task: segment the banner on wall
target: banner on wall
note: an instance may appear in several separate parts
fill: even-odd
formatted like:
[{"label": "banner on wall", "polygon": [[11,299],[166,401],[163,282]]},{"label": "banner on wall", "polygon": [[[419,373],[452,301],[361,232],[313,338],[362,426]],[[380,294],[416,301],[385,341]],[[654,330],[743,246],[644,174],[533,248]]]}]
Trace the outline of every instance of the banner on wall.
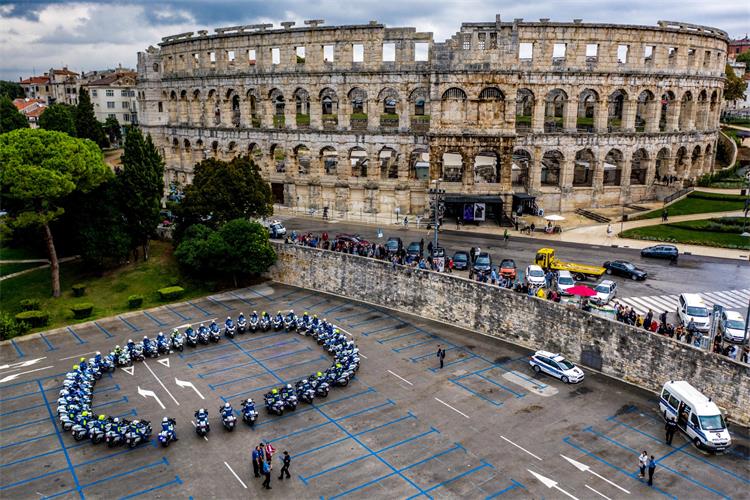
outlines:
[{"label": "banner on wall", "polygon": [[485,220],[485,216],[486,210],[485,203],[474,203],[474,210],[473,219],[477,221],[483,221]]},{"label": "banner on wall", "polygon": [[470,203],[466,203],[463,207],[463,220],[465,221],[469,221],[469,222],[474,220],[474,204]]}]

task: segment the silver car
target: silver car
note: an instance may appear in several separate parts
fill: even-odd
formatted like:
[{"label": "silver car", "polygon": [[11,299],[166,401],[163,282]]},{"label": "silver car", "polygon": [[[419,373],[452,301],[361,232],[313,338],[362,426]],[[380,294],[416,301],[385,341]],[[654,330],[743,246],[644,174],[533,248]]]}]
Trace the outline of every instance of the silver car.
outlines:
[{"label": "silver car", "polygon": [[556,282],[557,291],[562,295],[569,295],[567,291],[570,288],[576,285],[576,282],[569,271],[561,270],[558,274]]},{"label": "silver car", "polygon": [[593,299],[596,302],[600,304],[606,304],[610,302],[616,295],[617,291],[617,283],[611,280],[604,280],[597,284],[594,288],[596,295]]}]

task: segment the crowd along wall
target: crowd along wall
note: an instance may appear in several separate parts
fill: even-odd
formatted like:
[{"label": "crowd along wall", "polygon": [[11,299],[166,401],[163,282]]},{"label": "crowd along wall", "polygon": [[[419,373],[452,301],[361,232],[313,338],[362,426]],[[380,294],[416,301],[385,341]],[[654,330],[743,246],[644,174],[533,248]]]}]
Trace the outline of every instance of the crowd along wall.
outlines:
[{"label": "crowd along wall", "polygon": [[278,282],[320,291],[420,316],[484,334],[531,349],[544,349],[562,353],[570,359],[604,374],[655,392],[668,380],[686,380],[714,399],[726,411],[732,421],[746,425],[750,424],[750,366],[680,343],[675,340],[589,314],[568,305],[559,304],[446,274],[410,269],[377,260],[340,253],[285,244],[275,244],[279,260],[269,271],[269,277]]}]

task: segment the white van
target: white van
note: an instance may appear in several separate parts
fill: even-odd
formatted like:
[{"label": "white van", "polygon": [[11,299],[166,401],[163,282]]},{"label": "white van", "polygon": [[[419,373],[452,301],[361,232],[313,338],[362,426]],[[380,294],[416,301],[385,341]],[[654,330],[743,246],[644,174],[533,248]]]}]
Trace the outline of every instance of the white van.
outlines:
[{"label": "white van", "polygon": [[681,293],[678,300],[677,315],[680,322],[686,328],[692,319],[697,330],[703,333],[709,332],[711,322],[710,318],[711,314],[703,299],[697,294],[689,293]]},{"label": "white van", "polygon": [[716,451],[723,451],[731,445],[731,439],[723,417],[717,405],[686,381],[671,381],[664,384],[660,397],[659,406],[661,412],[665,419],[676,418],[678,426],[698,448],[705,448]]}]

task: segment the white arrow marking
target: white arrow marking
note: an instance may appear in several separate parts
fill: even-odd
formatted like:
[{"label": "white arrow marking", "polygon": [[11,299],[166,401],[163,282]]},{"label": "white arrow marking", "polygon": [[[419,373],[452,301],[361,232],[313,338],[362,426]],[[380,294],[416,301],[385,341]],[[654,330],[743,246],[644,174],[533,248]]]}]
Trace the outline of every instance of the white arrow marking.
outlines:
[{"label": "white arrow marking", "polygon": [[521,450],[535,458],[540,461],[542,461],[542,459],[538,456],[534,454],[522,447],[508,439],[504,436],[500,435],[501,438],[507,442]]},{"label": "white arrow marking", "polygon": [[607,500],[613,500],[595,489],[591,487],[587,484],[585,484],[585,487],[604,498]]},{"label": "white arrow marking", "polygon": [[163,358],[165,359],[160,359],[156,361],[164,366],[169,368],[170,366],[169,358]]},{"label": "white arrow marking", "polygon": [[93,352],[89,352],[77,355],[61,358],[60,361],[68,360],[70,359],[84,357],[90,354],[95,354],[95,351],[91,351]]},{"label": "white arrow marking", "polygon": [[561,454],[560,456],[570,463],[574,466],[581,471],[587,471],[622,491],[627,494],[630,494],[630,492],[608,479],[602,476],[594,471],[587,465],[570,458]]},{"label": "white arrow marking", "polygon": [[226,466],[234,476],[240,483],[243,487],[243,488],[247,489],[247,486],[240,478],[226,461],[224,463]]},{"label": "white arrow marking", "polygon": [[138,394],[144,397],[153,397],[161,407],[163,409],[165,409],[165,407],[157,396],[154,391],[148,390],[144,390],[139,387],[136,389],[138,390]]},{"label": "white arrow marking", "polygon": [[48,369],[53,367],[54,366],[49,366],[47,367],[39,368],[32,370],[9,375],[0,380],[0,383],[11,381],[22,375],[23,375]]},{"label": "white arrow marking", "polygon": [[175,383],[179,386],[185,388],[183,387],[188,387],[192,388],[201,399],[205,399],[204,397],[195,386],[192,382],[179,380],[175,376]]},{"label": "white arrow marking", "polygon": [[134,375],[134,364],[133,366],[127,367],[122,367],[121,369],[130,375]]},{"label": "white arrow marking", "polygon": [[36,364],[47,357],[43,357],[41,358],[32,359],[25,361],[16,363],[8,364],[0,366],[0,370],[13,369],[18,369],[22,368]]},{"label": "white arrow marking", "polygon": [[156,375],[151,368],[146,362],[144,359],[143,364],[146,367],[156,380],[173,400],[178,407],[180,404],[172,394],[166,387],[163,383]]},{"label": "white arrow marking", "polygon": [[530,473],[538,480],[547,487],[551,489],[556,489],[562,493],[575,500],[579,500],[579,499],[561,488],[557,486],[557,482],[553,480],[527,469],[528,472]]}]

